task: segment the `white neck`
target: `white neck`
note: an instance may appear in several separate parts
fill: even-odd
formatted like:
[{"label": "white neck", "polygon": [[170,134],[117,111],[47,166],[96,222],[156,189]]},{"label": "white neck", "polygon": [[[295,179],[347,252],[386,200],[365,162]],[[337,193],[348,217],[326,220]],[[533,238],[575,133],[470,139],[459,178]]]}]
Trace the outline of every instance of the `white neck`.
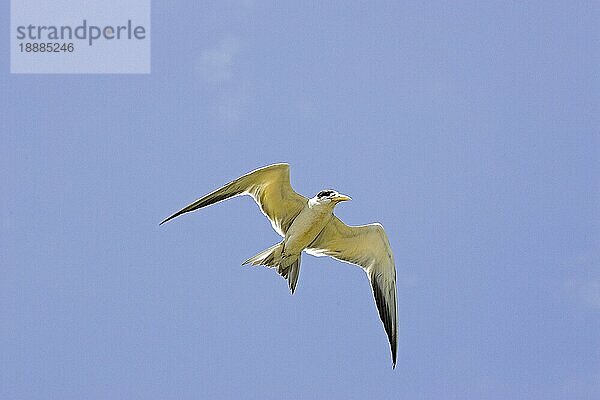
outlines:
[{"label": "white neck", "polygon": [[328,202],[326,203],[320,202],[315,198],[311,198],[308,202],[308,207],[316,211],[323,212],[321,213],[333,212],[333,208],[335,207],[335,203],[333,202]]}]

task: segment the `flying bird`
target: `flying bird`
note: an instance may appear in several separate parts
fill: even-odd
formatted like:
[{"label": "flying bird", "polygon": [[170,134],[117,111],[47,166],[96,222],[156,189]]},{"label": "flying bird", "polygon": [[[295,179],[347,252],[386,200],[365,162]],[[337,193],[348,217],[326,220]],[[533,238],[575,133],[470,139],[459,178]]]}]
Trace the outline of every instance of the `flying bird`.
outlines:
[{"label": "flying bird", "polygon": [[280,163],[257,169],[233,181],[197,200],[162,221],[160,225],[185,213],[199,209],[236,196],[249,195],[254,199],[277,233],[283,237],[282,241],[246,260],[243,264],[261,265],[275,269],[287,282],[293,295],[299,276],[301,255],[303,251],[315,256],[330,256],[341,261],[357,265],[365,271],[371,285],[374,299],[390,345],[393,368],[396,364],[397,344],[397,320],[396,275],[394,259],[387,236],[382,226],[378,223],[359,226],[348,226],[332,213],[338,203],[352,199],[331,189],[321,190],[314,197],[309,199],[295,192],[290,183],[289,164]]}]

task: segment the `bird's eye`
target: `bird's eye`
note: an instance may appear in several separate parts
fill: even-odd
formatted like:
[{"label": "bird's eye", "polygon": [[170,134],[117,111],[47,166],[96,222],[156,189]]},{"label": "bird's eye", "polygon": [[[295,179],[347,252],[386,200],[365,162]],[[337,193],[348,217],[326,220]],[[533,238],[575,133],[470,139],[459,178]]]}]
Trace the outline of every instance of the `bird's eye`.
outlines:
[{"label": "bird's eye", "polygon": [[317,195],[318,198],[321,198],[329,196],[333,194],[333,191],[329,190],[324,190],[320,192]]}]

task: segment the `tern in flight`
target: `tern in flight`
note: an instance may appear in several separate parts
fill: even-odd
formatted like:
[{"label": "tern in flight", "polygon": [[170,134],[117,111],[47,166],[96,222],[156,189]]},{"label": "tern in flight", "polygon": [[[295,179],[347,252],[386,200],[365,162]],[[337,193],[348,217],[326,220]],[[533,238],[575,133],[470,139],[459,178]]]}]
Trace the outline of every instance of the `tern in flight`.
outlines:
[{"label": "tern in flight", "polygon": [[283,237],[282,241],[246,260],[243,264],[261,265],[275,269],[281,276],[287,280],[292,294],[295,290],[300,270],[300,262],[302,250],[314,256],[330,256],[341,261],[357,265],[365,271],[371,285],[374,299],[390,344],[393,367],[396,365],[397,333],[396,269],[393,256],[388,239],[382,225],[376,223],[359,226],[348,226],[333,214],[334,207],[341,202],[352,199],[331,189],[321,191],[310,200],[296,192],[291,188],[288,164],[280,163],[257,169],[231,182],[199,199],[162,221],[162,224],[182,214],[208,206],[239,195],[250,195],[258,205],[263,213],[270,221],[275,231]]}]

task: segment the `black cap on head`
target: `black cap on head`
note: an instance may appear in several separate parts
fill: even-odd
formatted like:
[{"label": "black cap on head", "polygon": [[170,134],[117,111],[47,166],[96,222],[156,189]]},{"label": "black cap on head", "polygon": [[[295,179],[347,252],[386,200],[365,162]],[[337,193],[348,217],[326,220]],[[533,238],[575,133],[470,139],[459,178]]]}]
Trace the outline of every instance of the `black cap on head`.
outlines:
[{"label": "black cap on head", "polygon": [[321,190],[317,195],[318,198],[321,198],[330,196],[334,194],[335,192],[332,190]]}]

